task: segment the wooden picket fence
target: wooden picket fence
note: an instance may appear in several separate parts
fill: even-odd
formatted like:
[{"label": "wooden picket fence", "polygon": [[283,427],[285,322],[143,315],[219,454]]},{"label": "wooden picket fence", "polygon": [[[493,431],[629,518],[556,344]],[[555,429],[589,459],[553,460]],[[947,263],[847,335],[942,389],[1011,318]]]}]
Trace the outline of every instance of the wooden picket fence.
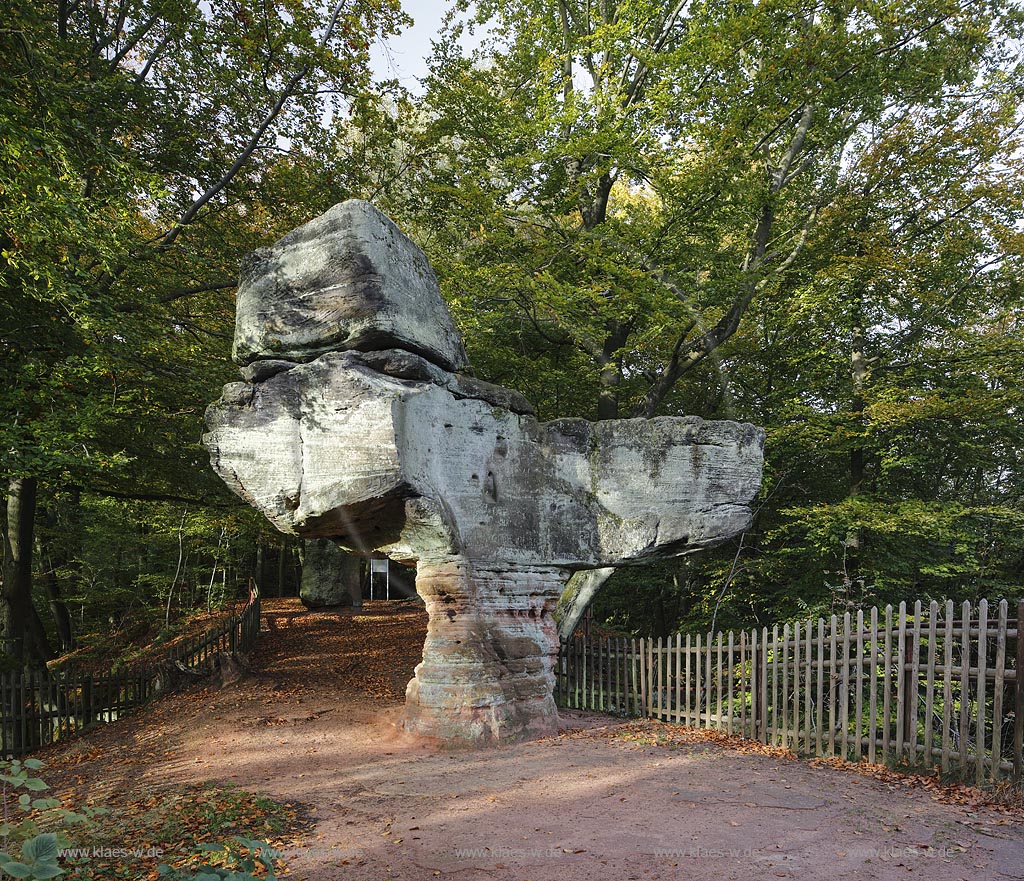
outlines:
[{"label": "wooden picket fence", "polygon": [[1018,602],[1012,619],[1005,599],[992,608],[984,601],[955,607],[953,602],[891,606],[768,628],[637,640],[579,634],[562,646],[556,670],[556,700],[563,707],[652,718],[723,731],[806,754],[939,769],[945,775],[982,784],[1008,778],[1021,781],[1024,725],[1024,643],[1017,623],[1024,619],[1024,601]]},{"label": "wooden picket fence", "polygon": [[213,657],[219,654],[236,655],[251,651],[257,642],[260,626],[260,595],[255,583],[251,582],[249,599],[240,611],[198,637],[182,641],[159,660],[121,671],[97,674],[72,671],[11,671],[0,673],[0,758],[17,757],[77,734],[98,724],[112,721],[167,689],[169,679],[177,670],[198,672],[210,668]]}]

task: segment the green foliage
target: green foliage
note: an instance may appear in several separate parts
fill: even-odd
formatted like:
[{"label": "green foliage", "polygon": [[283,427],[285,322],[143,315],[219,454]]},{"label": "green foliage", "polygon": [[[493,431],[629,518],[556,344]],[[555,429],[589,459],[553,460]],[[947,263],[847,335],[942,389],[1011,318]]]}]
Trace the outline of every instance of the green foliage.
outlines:
[{"label": "green foliage", "polygon": [[[459,43],[465,24],[452,24],[436,51],[423,102],[394,110],[405,118],[404,179],[385,188],[384,199],[419,232],[468,339],[469,350],[482,374],[526,391],[546,415],[610,416],[620,409],[645,415],[693,408],[690,390],[676,391],[679,378],[690,377],[703,410],[716,406],[731,337],[755,304],[787,300],[808,272],[808,240],[842,200],[890,133],[902,139],[927,116],[950,112],[944,98],[987,81],[977,118],[1012,106],[1015,85],[1006,78],[1019,21],[1012,4],[851,4],[808,12],[785,4],[686,5],[524,1],[459,6],[472,21],[492,28],[479,49],[466,58]],[[987,143],[1009,157],[1009,145],[999,138]],[[869,191],[865,202],[879,204],[883,195]]]},{"label": "green foliage", "polygon": [[[284,196],[295,179],[294,167],[316,164],[325,147],[324,117],[345,115],[345,96],[367,90],[369,43],[407,21],[394,0],[365,0],[339,5],[321,0],[243,1],[226,6],[175,0],[129,0],[111,5],[16,0],[6,6],[0,47],[0,315],[0,482],[23,476],[38,482],[42,522],[37,609],[61,591],[82,603],[79,627],[120,613],[139,596],[144,606],[176,606],[184,590],[193,601],[198,577],[183,585],[175,524],[183,520],[194,565],[200,543],[209,542],[208,567],[231,562],[221,539],[240,538],[234,516],[216,517],[238,505],[206,466],[200,442],[203,409],[235,375],[229,360],[235,278],[241,255],[307,218],[307,206]],[[246,542],[257,529],[243,516]],[[104,529],[89,519],[98,509]]]},{"label": "green foliage", "polygon": [[[367,46],[406,22],[394,0],[358,0],[339,9],[318,0],[240,0],[229,7],[172,0],[130,0],[107,6],[16,0],[0,34],[0,442],[0,476],[39,479],[36,608],[67,606],[79,631],[111,631],[127,647],[183,613],[237,597],[271,539],[269,527],[234,500],[206,466],[199,440],[204,407],[235,374],[229,363],[234,277],[241,256],[349,195],[373,199],[426,248],[481,377],[524,391],[543,417],[687,414],[752,421],[768,430],[766,478],[753,527],[742,540],[696,558],[618,575],[600,601],[607,619],[627,629],[745,624],[879,600],[1004,595],[1021,589],[1021,407],[1024,192],[1020,130],[1024,75],[1018,56],[1024,15],[1010,0],[859,3],[809,9],[790,0],[725,4],[522,0],[457,4],[437,44],[422,98],[369,84]],[[477,50],[464,54],[460,39],[472,27],[486,28]],[[83,652],[109,656],[107,640],[84,640]]]},{"label": "green foliage", "polygon": [[1009,595],[1022,589],[1020,393],[1024,196],[1020,137],[1024,71],[1017,56],[1022,20],[1017,3],[850,4],[813,11],[781,4],[688,5],[681,14],[659,4],[525,1],[460,7],[472,22],[490,22],[490,35],[469,58],[460,49],[457,19],[436,52],[424,100],[395,112],[406,121],[402,153],[411,174],[386,194],[431,255],[480,374],[526,392],[543,416],[678,413],[751,421],[767,429],[765,485],[751,532],[718,550],[675,564],[616,574],[595,607],[606,620],[631,631],[750,624],[877,601]]},{"label": "green foliage", "polygon": [[[270,834],[284,827],[295,813],[268,799],[233,790],[213,790],[181,803],[180,798],[170,797],[154,806],[155,799],[146,800],[144,809],[136,806],[131,824],[118,815],[108,817],[110,810],[85,804],[65,809],[58,799],[35,795],[50,789],[43,779],[33,775],[45,767],[43,762],[30,758],[22,760],[0,761],[0,779],[3,817],[8,818],[0,828],[0,876],[42,881],[72,872],[59,864],[60,851],[75,848],[63,830],[70,826],[85,827],[94,833],[123,832],[139,822],[138,833],[144,840],[179,841],[184,830],[201,830],[203,837],[257,823]],[[258,878],[275,878],[275,862],[279,862],[279,853],[266,843],[236,834],[224,843],[202,843],[195,846],[191,864],[200,856],[209,864],[176,869],[161,864],[159,874],[175,881],[200,881],[204,879],[229,879],[241,881]],[[73,857],[73,874],[107,878],[103,872],[113,872],[122,878],[121,868],[95,859],[79,851]],[[20,850],[20,860],[9,855],[14,847]],[[58,831],[41,831],[41,827],[56,827]],[[12,815],[21,813],[22,819],[16,822]]]},{"label": "green foliage", "polygon": [[[36,759],[29,758],[24,760],[0,760],[0,799],[2,803],[4,821],[0,827],[0,837],[3,841],[3,851],[7,850],[12,842],[23,844],[37,834],[36,824],[26,815],[33,811],[47,811],[59,808],[59,802],[49,798],[33,796],[48,789],[46,782],[30,773],[42,769],[43,763]],[[16,822],[12,816],[16,813],[21,814],[23,818]]]},{"label": "green foliage", "polygon": [[[274,863],[278,853],[266,843],[233,835],[229,842],[198,845],[196,852],[216,861],[218,865],[206,864],[186,869],[175,869],[165,863],[158,866],[159,875],[173,881],[255,881],[259,878],[276,878]],[[260,869],[262,874],[255,874]]]},{"label": "green foliage", "polygon": [[[67,826],[87,824],[106,813],[104,809],[84,806],[76,810],[63,808],[59,799],[34,795],[50,789],[44,780],[33,774],[46,766],[38,759],[28,758],[23,760],[0,760],[0,798],[4,820],[0,828],[0,877],[4,874],[21,879],[43,880],[57,877],[66,871],[58,863],[59,849],[70,844],[63,832],[41,832],[40,826]],[[20,847],[21,859],[16,859],[9,854],[12,845]],[[13,816],[20,813],[21,819],[16,822]]]},{"label": "green foliage", "polygon": [[21,849],[21,860],[15,860],[5,853],[0,852],[0,873],[19,879],[30,879],[30,881],[43,881],[57,877],[65,873],[58,863],[58,845],[57,836],[52,833],[42,833],[25,842]]}]

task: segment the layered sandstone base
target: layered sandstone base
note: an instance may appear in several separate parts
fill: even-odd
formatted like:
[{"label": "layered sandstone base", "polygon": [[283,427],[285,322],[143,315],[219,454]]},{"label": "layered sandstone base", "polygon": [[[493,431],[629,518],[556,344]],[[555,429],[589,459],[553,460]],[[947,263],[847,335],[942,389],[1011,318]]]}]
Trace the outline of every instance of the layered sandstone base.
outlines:
[{"label": "layered sandstone base", "polygon": [[558,717],[553,695],[554,669],[558,648],[558,633],[552,614],[569,573],[554,567],[521,567],[498,571],[460,559],[441,562],[419,562],[415,587],[426,603],[429,619],[422,661],[409,684],[402,727],[409,732],[450,742],[482,743],[547,735],[557,731]]}]

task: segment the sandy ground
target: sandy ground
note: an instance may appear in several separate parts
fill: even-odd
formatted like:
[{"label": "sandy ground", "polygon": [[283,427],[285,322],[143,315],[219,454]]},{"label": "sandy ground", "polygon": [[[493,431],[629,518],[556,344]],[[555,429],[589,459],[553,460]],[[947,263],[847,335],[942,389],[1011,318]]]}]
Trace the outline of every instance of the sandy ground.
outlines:
[{"label": "sandy ground", "polygon": [[[374,603],[362,613],[306,613],[293,603],[279,601],[271,607],[252,675],[232,687],[199,689],[158,702],[152,710],[116,724],[102,735],[111,747],[77,765],[78,780],[102,778],[101,791],[207,781],[226,782],[310,806],[315,829],[285,854],[292,876],[318,881],[451,880],[570,881],[577,879],[900,879],[1024,879],[1024,827],[991,810],[941,803],[926,789],[901,786],[783,756],[746,753],[697,739],[671,747],[646,745],[635,740],[635,727],[595,714],[565,713],[565,733],[555,738],[475,751],[443,751],[404,739],[394,727],[406,682],[418,657],[426,620],[420,609]],[[91,756],[88,737],[67,748]]]}]

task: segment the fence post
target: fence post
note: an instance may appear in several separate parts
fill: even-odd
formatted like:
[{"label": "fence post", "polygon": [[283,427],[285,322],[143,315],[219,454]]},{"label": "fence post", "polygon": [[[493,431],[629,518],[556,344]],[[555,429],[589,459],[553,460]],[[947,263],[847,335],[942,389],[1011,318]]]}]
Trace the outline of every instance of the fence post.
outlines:
[{"label": "fence post", "polygon": [[1019,600],[1017,607],[1016,634],[1015,695],[1014,705],[1015,709],[1013,751],[1013,780],[1020,782],[1022,775],[1022,752],[1024,752],[1024,633],[1024,600]]},{"label": "fence post", "polygon": [[629,681],[629,698],[627,705],[632,707],[632,715],[637,716],[642,715],[639,710],[638,676],[637,669],[637,660],[638,656],[637,641],[635,637],[630,638],[628,675]]},{"label": "fence post", "polygon": [[769,744],[768,711],[768,627],[762,627],[761,652],[760,687],[761,731],[761,741],[765,744]]},{"label": "fence post", "polygon": [[981,785],[985,780],[986,724],[987,711],[986,698],[988,614],[988,607],[987,600],[981,599],[978,605],[978,664],[976,729],[975,781],[977,785]]},{"label": "fence post", "polygon": [[750,680],[751,706],[750,712],[751,724],[751,737],[755,740],[760,740],[759,727],[759,710],[758,691],[759,687],[758,666],[758,644],[756,627],[751,630],[751,657]]},{"label": "fence post", "polygon": [[1008,605],[1005,599],[1000,601],[998,608],[997,630],[996,637],[995,680],[993,694],[993,711],[991,751],[992,761],[990,769],[992,782],[997,782],[1001,774],[1000,764],[1002,753],[1002,731],[1006,649],[1006,633],[1008,625]]},{"label": "fence post", "polygon": [[901,663],[901,674],[903,678],[903,750],[911,761],[916,760],[916,740],[918,740],[918,677],[914,676],[914,659],[916,655],[912,629],[906,636],[903,643],[903,657]]}]

